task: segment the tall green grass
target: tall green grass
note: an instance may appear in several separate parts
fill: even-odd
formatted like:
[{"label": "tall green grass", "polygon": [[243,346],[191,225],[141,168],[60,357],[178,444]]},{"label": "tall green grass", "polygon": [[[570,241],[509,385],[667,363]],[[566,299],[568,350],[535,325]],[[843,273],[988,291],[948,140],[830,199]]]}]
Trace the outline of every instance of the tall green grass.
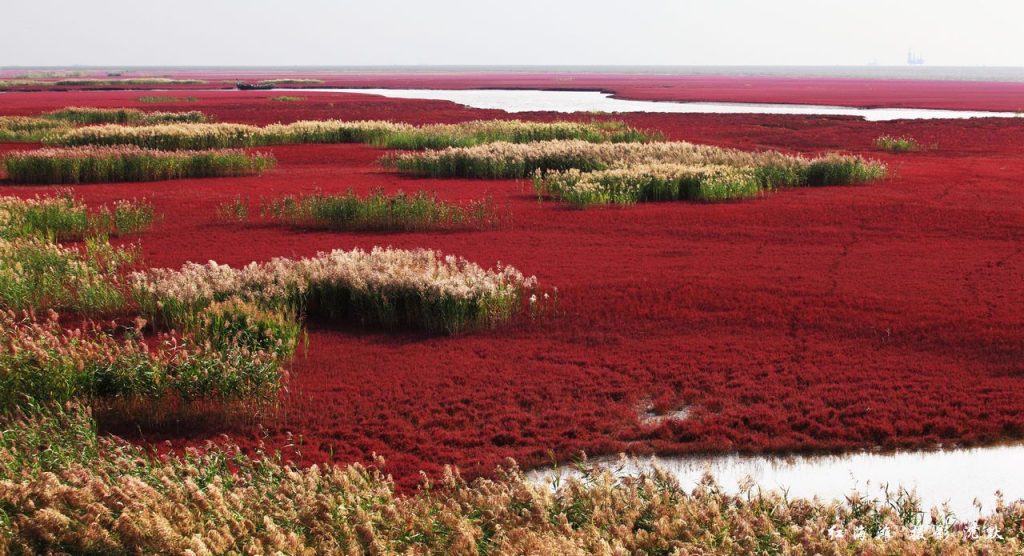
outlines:
[{"label": "tall green grass", "polygon": [[886,167],[881,163],[869,161],[859,157],[844,156],[832,154],[809,161],[804,170],[804,183],[813,186],[821,186],[859,184],[877,180],[885,177],[887,172]]},{"label": "tall green grass", "polygon": [[196,79],[149,78],[141,77],[137,78],[105,79],[91,78],[62,79],[52,83],[52,85],[63,86],[106,86],[129,85],[176,85],[199,84],[205,84],[207,81]]},{"label": "tall green grass", "polygon": [[205,114],[199,111],[179,112],[147,112],[132,108],[104,108],[82,107],[68,107],[43,114],[42,118],[67,122],[76,125],[115,124],[148,125],[183,123],[199,123],[206,122],[207,118]]},{"label": "tall green grass", "polygon": [[[0,312],[0,332],[7,342],[6,349],[0,350],[0,402],[7,409],[40,403],[64,403],[75,400],[129,403],[135,400],[145,400],[150,403],[166,398],[185,403],[201,400],[234,401],[273,401],[282,380],[281,359],[274,351],[255,348],[269,340],[260,337],[249,345],[223,337],[224,342],[216,345],[187,338],[168,336],[158,340],[154,349],[150,348],[139,329],[111,331],[90,323],[75,331],[64,330],[55,313],[44,321],[28,316],[20,318],[9,312]],[[289,354],[294,347],[293,337],[291,347],[280,346],[282,354]],[[228,327],[250,321],[228,321]],[[248,330],[239,330],[240,334],[253,334]]]},{"label": "tall green grass", "polygon": [[762,194],[761,182],[756,172],[750,169],[724,166],[688,166],[663,164],[631,167],[593,172],[582,172],[575,170],[536,175],[533,186],[539,195],[548,195],[579,207],[601,204],[633,204],[641,202],[681,200],[699,202],[718,202],[752,198]]},{"label": "tall green grass", "polygon": [[126,299],[118,277],[139,259],[139,251],[133,247],[113,247],[104,237],[88,238],[82,247],[66,247],[40,239],[0,240],[0,309],[18,310],[66,310],[81,314],[100,316],[116,313],[125,307]]},{"label": "tall green grass", "polygon": [[252,154],[239,150],[169,151],[150,150],[132,146],[114,147],[83,147],[13,152],[4,157],[3,161],[9,181],[24,183],[59,184],[148,181],[190,178],[257,175],[274,165],[275,161],[271,154],[256,153]]},{"label": "tall green grass", "polygon": [[0,117],[0,142],[35,142],[40,141],[49,136],[69,130],[72,126],[68,122],[56,120],[32,117],[12,116]]},{"label": "tall green grass", "polygon": [[912,137],[906,136],[900,136],[884,135],[879,137],[875,141],[876,147],[882,150],[899,153],[904,152],[912,152],[922,150],[922,145]]},{"label": "tall green grass", "polygon": [[148,201],[122,200],[115,202],[112,208],[104,206],[91,210],[68,191],[63,191],[51,196],[37,196],[31,199],[12,197],[0,197],[0,239],[35,238],[53,241],[80,240],[90,237],[114,235],[126,235],[140,232],[148,228],[154,218],[154,208]]},{"label": "tall green grass", "polygon": [[527,122],[516,120],[479,121],[456,124],[434,124],[421,126],[385,121],[305,121],[261,127],[238,124],[184,124],[141,126],[109,125],[74,129],[48,140],[51,145],[134,145],[147,148],[170,149],[231,148],[283,144],[344,143],[364,143],[390,148],[413,149],[476,145],[496,141],[520,143],[553,139],[572,139],[605,143],[650,141],[659,138],[660,134],[633,129],[620,122]]},{"label": "tall green grass", "polygon": [[[434,194],[423,191],[412,194],[401,192],[389,195],[380,188],[363,197],[350,191],[343,195],[330,195],[319,193],[297,196],[287,196],[276,198],[262,204],[260,214],[273,221],[300,227],[345,230],[410,231],[463,229],[478,229],[496,226],[499,219],[489,200],[476,201],[461,205],[442,201]],[[237,215],[239,211],[228,208],[221,211],[230,214]]]},{"label": "tall green grass", "polygon": [[193,103],[198,101],[198,97],[192,96],[179,97],[169,96],[142,96],[137,99],[139,103],[154,104],[188,103]]}]

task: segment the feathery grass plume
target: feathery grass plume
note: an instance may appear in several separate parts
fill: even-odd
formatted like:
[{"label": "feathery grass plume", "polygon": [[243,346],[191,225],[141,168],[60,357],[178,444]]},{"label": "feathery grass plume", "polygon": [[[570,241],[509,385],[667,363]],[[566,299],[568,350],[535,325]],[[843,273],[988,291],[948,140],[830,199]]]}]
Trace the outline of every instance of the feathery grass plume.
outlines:
[{"label": "feathery grass plume", "polygon": [[146,316],[170,328],[177,328],[214,302],[236,299],[251,302],[265,309],[284,309],[299,314],[316,314],[332,319],[372,326],[421,328],[429,332],[456,334],[471,328],[496,326],[507,321],[523,309],[524,302],[536,285],[535,277],[526,277],[515,268],[499,265],[496,270],[487,270],[464,259],[441,255],[431,250],[403,250],[378,247],[369,252],[361,250],[323,252],[312,258],[298,259],[276,258],[263,264],[252,263],[240,269],[211,262],[205,265],[188,263],[179,270],[153,269],[131,275],[134,298]]},{"label": "feathery grass plume", "polygon": [[876,147],[882,150],[899,153],[902,152],[912,152],[922,150],[921,144],[911,137],[907,136],[900,136],[884,135],[879,137],[875,141]]},{"label": "feathery grass plume", "polygon": [[752,198],[757,196],[763,191],[758,176],[752,169],[713,165],[699,166],[672,164],[647,164],[590,172],[571,170],[535,175],[534,187],[538,194],[551,196],[582,208],[594,204],[632,204],[640,202],[685,200],[689,201],[712,202]]},{"label": "feathery grass plume", "polygon": [[3,160],[10,181],[24,183],[65,184],[106,182],[151,181],[190,178],[258,175],[274,165],[275,161],[271,154],[249,153],[239,150],[164,151],[125,145],[113,147],[97,147],[49,148],[33,151],[21,151],[8,153]]},{"label": "feathery grass plume", "polygon": [[69,130],[71,125],[66,122],[34,117],[12,116],[0,117],[0,142],[32,142],[41,141],[46,137]]},{"label": "feathery grass plume", "polygon": [[931,524],[917,497],[900,489],[878,500],[854,493],[842,501],[806,500],[749,485],[732,495],[708,477],[690,491],[663,470],[618,477],[610,470],[587,466],[556,485],[532,483],[513,463],[495,472],[494,477],[465,481],[456,469],[446,468],[438,481],[407,495],[398,493],[392,480],[379,470],[383,460],[368,468],[360,464],[293,467],[276,456],[247,457],[228,445],[165,458],[119,439],[99,435],[90,411],[80,404],[35,406],[0,416],[0,503],[5,517],[0,533],[0,549],[10,553],[299,554],[715,554],[1018,554],[1024,551],[1024,503],[1000,503],[972,527],[936,509]]},{"label": "feathery grass plume", "polygon": [[0,238],[9,239],[29,237],[54,241],[77,240],[97,236],[134,234],[145,230],[152,223],[154,216],[153,206],[146,200],[120,200],[115,203],[113,209],[103,206],[91,211],[85,204],[74,198],[70,190],[60,190],[56,195],[39,196],[29,199],[14,197],[0,197]]},{"label": "feathery grass plume", "polygon": [[156,104],[185,103],[193,103],[198,101],[198,98],[194,96],[179,97],[167,96],[142,96],[137,99],[139,103]]},{"label": "feathery grass plume", "polygon": [[[63,329],[55,312],[43,321],[28,314],[20,318],[11,311],[0,311],[0,335],[6,339],[0,350],[0,402],[6,408],[22,406],[27,403],[66,402],[77,399],[125,402],[171,398],[176,401],[215,400],[224,401],[239,400],[256,401],[273,399],[281,384],[280,356],[289,355],[294,348],[294,338],[248,338],[246,343],[221,335],[217,344],[168,335],[158,339],[156,349],[151,348],[138,329],[125,330],[122,337],[91,322],[73,331]],[[241,320],[230,310],[217,313],[228,317],[215,334],[253,334],[247,330],[231,330],[230,326],[255,322],[244,316]],[[275,342],[293,342],[290,346]]]},{"label": "feathery grass plume", "polygon": [[426,230],[480,229],[496,226],[499,219],[489,200],[473,201],[463,206],[439,200],[437,195],[424,191],[410,195],[400,191],[389,196],[380,188],[365,196],[360,196],[349,190],[345,195],[329,195],[319,192],[307,195],[278,197],[262,204],[260,214],[270,220],[300,227],[342,230],[415,231]]},{"label": "feathery grass plume", "polygon": [[80,314],[98,316],[108,315],[124,309],[126,301],[120,276],[138,260],[140,251],[135,247],[114,247],[101,237],[87,239],[83,248],[61,246],[42,239],[26,238],[8,240],[0,238],[0,309],[23,310],[69,310]]},{"label": "feathery grass plume", "polygon": [[49,144],[66,145],[110,145],[129,144],[147,148],[170,149],[226,148],[284,144],[338,143],[365,143],[383,147],[414,149],[433,147],[476,145],[493,141],[526,142],[553,139],[573,139],[602,142],[650,141],[659,138],[659,134],[632,129],[621,122],[596,121],[587,123],[565,122],[528,122],[516,120],[477,121],[458,124],[436,124],[417,126],[406,123],[383,121],[309,120],[285,124],[274,124],[263,127],[224,123],[214,124],[186,124],[139,126],[108,125],[74,129],[48,139]]},{"label": "feathery grass plume", "polygon": [[148,125],[182,123],[199,123],[206,122],[207,118],[205,114],[199,111],[179,112],[148,112],[131,108],[69,107],[45,113],[41,118],[66,122],[76,125],[117,124]]}]

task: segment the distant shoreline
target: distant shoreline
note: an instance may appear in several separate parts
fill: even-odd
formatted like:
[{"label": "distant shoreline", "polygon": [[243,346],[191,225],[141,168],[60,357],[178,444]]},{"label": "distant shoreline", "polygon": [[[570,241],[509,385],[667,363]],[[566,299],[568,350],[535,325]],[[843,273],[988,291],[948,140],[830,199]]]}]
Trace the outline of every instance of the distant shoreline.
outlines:
[{"label": "distant shoreline", "polygon": [[1024,67],[876,65],[852,66],[623,66],[619,65],[595,66],[552,65],[548,66],[508,65],[398,65],[390,66],[374,65],[352,66],[226,66],[2,66],[0,71],[49,70],[112,70],[157,72],[162,71],[228,71],[294,73],[322,72],[339,74],[354,73],[410,74],[452,73],[524,73],[627,74],[637,75],[700,76],[889,79],[963,81],[1024,82]]}]

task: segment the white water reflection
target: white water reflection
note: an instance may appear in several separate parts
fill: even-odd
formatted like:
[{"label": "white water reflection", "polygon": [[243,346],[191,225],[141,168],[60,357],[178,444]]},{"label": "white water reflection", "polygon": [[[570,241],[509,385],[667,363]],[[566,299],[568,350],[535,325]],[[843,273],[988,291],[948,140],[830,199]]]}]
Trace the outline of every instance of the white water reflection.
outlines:
[{"label": "white water reflection", "polygon": [[[642,470],[650,470],[653,463],[676,477],[687,491],[692,490],[707,470],[727,492],[737,493],[741,482],[748,477],[763,490],[787,490],[790,498],[842,499],[856,490],[880,499],[886,486],[895,494],[898,486],[917,491],[926,510],[946,503],[960,520],[973,520],[980,514],[974,504],[975,498],[982,504],[982,514],[994,510],[997,490],[1002,492],[1007,502],[1024,499],[1024,445],[995,447],[939,451],[900,452],[893,454],[858,453],[840,456],[776,457],[734,455],[714,457],[669,457],[648,459],[594,460],[621,475],[633,475]],[[550,469],[537,469],[527,474],[532,481],[546,481],[554,478],[555,472]],[[559,473],[573,473],[572,469],[562,468]]]},{"label": "white water reflection", "polygon": [[446,100],[478,109],[498,109],[513,113],[520,112],[547,111],[567,113],[572,112],[630,112],[809,115],[846,116],[860,117],[870,121],[884,121],[902,119],[958,119],[992,117],[1017,117],[1014,112],[921,109],[915,108],[863,108],[839,106],[788,104],[765,104],[709,102],[639,101],[612,98],[609,93],[594,91],[562,91],[495,89],[463,90],[404,89],[336,89],[309,88],[305,89],[275,89],[275,91],[298,92],[336,92],[370,94],[394,98]]}]

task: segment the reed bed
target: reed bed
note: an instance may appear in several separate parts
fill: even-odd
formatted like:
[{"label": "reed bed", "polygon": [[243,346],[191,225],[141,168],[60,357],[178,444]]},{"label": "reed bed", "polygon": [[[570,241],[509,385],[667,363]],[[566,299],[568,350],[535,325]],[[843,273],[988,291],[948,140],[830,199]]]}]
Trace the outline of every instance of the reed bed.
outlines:
[{"label": "reed bed", "polygon": [[[338,230],[410,231],[472,229],[495,227],[499,219],[489,200],[475,201],[462,205],[441,201],[436,194],[423,191],[412,194],[400,192],[390,195],[379,189],[361,197],[350,190],[345,195],[330,195],[319,193],[297,196],[283,196],[261,204],[260,215],[272,221],[298,227]],[[239,210],[228,207],[219,211],[238,220]]]},{"label": "reed bed", "polygon": [[134,295],[144,315],[171,328],[179,327],[212,303],[237,299],[253,303],[265,309],[284,309],[299,314],[313,314],[340,321],[392,328],[418,328],[433,333],[456,334],[471,328],[492,327],[507,321],[522,309],[530,291],[535,288],[536,280],[507,265],[490,271],[459,257],[441,255],[431,250],[403,250],[378,247],[369,252],[361,250],[323,252],[312,258],[298,259],[276,258],[266,263],[236,268],[211,262],[204,265],[189,262],[179,270],[157,269],[134,273],[131,278]]},{"label": "reed bed", "polygon": [[149,125],[183,123],[201,123],[206,122],[207,118],[205,114],[199,111],[177,112],[148,112],[137,109],[125,108],[69,107],[46,113],[41,118],[67,122],[74,125],[117,124],[142,125]]},{"label": "reed bed", "polygon": [[251,153],[239,150],[166,151],[142,148],[128,145],[111,147],[90,146],[67,148],[49,148],[9,153],[3,160],[9,180],[21,183],[61,184],[152,181],[191,178],[259,175],[276,164],[271,154]]},{"label": "reed bed", "polygon": [[34,117],[10,116],[0,118],[0,142],[37,142],[54,135],[68,130],[72,127],[68,122]]},{"label": "reed bed", "polygon": [[[757,194],[751,174],[760,189],[802,185],[828,185],[861,183],[885,177],[885,165],[854,156],[830,155],[812,159],[784,155],[775,151],[751,152],[680,142],[630,143],[599,143],[571,140],[567,141],[545,141],[523,144],[497,142],[471,147],[460,147],[390,155],[383,159],[384,164],[401,172],[428,177],[452,177],[485,179],[534,178],[538,191],[559,196],[563,193],[575,196],[573,201],[585,204],[596,202],[634,202],[645,199],[645,195],[670,196],[673,189],[675,197],[709,201],[751,197]],[[682,180],[683,174],[694,176],[698,166],[712,169],[701,173],[700,183]],[[722,167],[735,168],[727,176]]]},{"label": "reed bed", "polygon": [[28,199],[13,197],[0,197],[0,239],[29,238],[45,239],[51,241],[80,240],[90,237],[115,235],[119,236],[138,233],[148,228],[154,219],[153,205],[144,200],[120,200],[115,202],[112,209],[106,206],[91,210],[68,191],[62,191],[55,195],[38,196]]},{"label": "reed bed", "polygon": [[166,149],[196,149],[249,147],[280,144],[344,143],[365,143],[388,148],[418,149],[462,145],[475,145],[493,141],[524,142],[570,138],[582,141],[619,142],[656,140],[659,135],[630,128],[621,122],[527,122],[516,120],[481,121],[458,124],[434,124],[421,126],[387,121],[360,121],[320,120],[268,125],[264,127],[225,123],[215,124],[188,124],[141,126],[108,125],[74,129],[51,139],[48,143],[60,145],[112,145],[129,144],[147,148]]},{"label": "reed bed", "polygon": [[67,146],[110,145],[132,145],[144,148],[166,150],[191,150],[251,147],[262,144],[257,137],[262,128],[243,124],[219,123],[196,123],[194,124],[170,124],[146,126],[102,125],[74,129],[48,140],[49,144]]},{"label": "reed bed", "polygon": [[875,141],[876,147],[882,150],[898,153],[905,152],[913,152],[921,150],[922,146],[918,141],[911,137],[907,136],[900,136],[884,135],[879,137]]},{"label": "reed bed", "polygon": [[534,187],[538,194],[551,196],[579,207],[584,207],[597,204],[634,204],[640,202],[682,200],[700,202],[712,202],[752,198],[761,195],[763,188],[757,172],[752,169],[715,165],[647,164],[590,172],[583,172],[574,169],[560,172],[538,173],[534,180]]},{"label": "reed bed", "polygon": [[192,96],[181,97],[169,96],[142,96],[137,99],[139,103],[154,104],[188,103],[193,103],[198,101],[198,97]]},{"label": "reed bed", "polygon": [[839,502],[801,499],[747,485],[733,496],[708,477],[692,490],[683,489],[671,475],[658,471],[621,478],[602,468],[584,467],[580,475],[552,485],[532,483],[513,463],[491,477],[465,481],[456,469],[446,468],[438,480],[410,494],[398,493],[392,480],[378,468],[385,463],[294,467],[273,456],[247,457],[231,446],[162,457],[117,438],[99,435],[90,411],[79,404],[30,408],[5,414],[0,422],[0,503],[6,516],[0,531],[0,551],[15,554],[71,553],[90,554],[533,554],[1019,554],[1024,550],[1024,503],[1003,503],[975,523],[961,523],[942,510],[922,508],[916,497],[898,489],[880,499],[854,494]]},{"label": "reed bed", "polygon": [[296,78],[281,78],[277,79],[272,79],[259,81],[257,85],[270,85],[274,86],[283,85],[315,85],[322,84],[325,82],[318,79]]},{"label": "reed bed", "polygon": [[586,172],[640,164],[667,163],[690,165],[721,165],[756,168],[770,168],[778,173],[778,178],[786,182],[798,180],[802,160],[775,152],[750,152],[684,142],[622,143],[594,143],[576,140],[559,140],[520,144],[497,142],[470,147],[457,147],[413,153],[400,153],[385,158],[383,163],[402,172],[431,177],[455,177],[489,179],[528,178],[537,172],[564,171],[574,169]]},{"label": "reed bed", "polygon": [[39,238],[20,238],[11,240],[0,238],[0,309],[17,310],[44,310],[71,311],[81,315],[104,316],[122,311],[127,303],[121,278],[122,274],[136,263],[140,256],[137,247],[114,247],[103,238],[88,238],[81,247],[62,246]]},{"label": "reed bed", "polygon": [[[218,344],[166,335],[148,344],[139,327],[117,332],[89,323],[72,331],[63,328],[56,313],[51,312],[46,319],[38,319],[30,314],[20,317],[10,311],[0,311],[0,334],[6,341],[0,351],[0,403],[9,408],[35,403],[106,400],[122,403],[138,400],[157,401],[168,398],[185,403],[201,400],[234,401],[272,401],[276,395],[282,381],[281,354],[291,354],[296,335],[269,338],[266,347],[227,340]],[[246,329],[237,333],[251,334]],[[248,323],[244,320],[228,324]]]},{"label": "reed bed", "polygon": [[62,79],[52,83],[43,83],[61,86],[106,86],[129,85],[186,85],[203,84],[208,83],[204,80],[194,79],[151,78],[132,78],[112,79],[90,78],[78,78],[74,79]]},{"label": "reed bed", "polygon": [[37,87],[50,85],[52,82],[45,81],[34,79],[0,79],[0,89],[5,89],[27,87]]}]

